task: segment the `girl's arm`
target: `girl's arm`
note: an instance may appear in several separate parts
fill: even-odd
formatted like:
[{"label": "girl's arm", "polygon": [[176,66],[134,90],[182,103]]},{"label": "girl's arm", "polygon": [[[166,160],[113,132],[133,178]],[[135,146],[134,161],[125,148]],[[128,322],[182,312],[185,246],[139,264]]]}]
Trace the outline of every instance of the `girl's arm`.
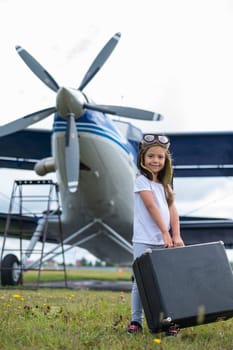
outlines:
[{"label": "girl's arm", "polygon": [[170,216],[170,221],[172,233],[172,238],[174,246],[184,246],[184,243],[181,237],[180,232],[180,227],[179,216],[175,205],[174,202],[169,206]]},{"label": "girl's arm", "polygon": [[146,207],[152,218],[157,225],[161,231],[163,236],[164,244],[165,247],[171,247],[173,246],[173,242],[170,234],[166,226],[160,213],[160,211],[155,202],[154,199],[153,195],[151,191],[142,191],[138,193],[141,197]]}]

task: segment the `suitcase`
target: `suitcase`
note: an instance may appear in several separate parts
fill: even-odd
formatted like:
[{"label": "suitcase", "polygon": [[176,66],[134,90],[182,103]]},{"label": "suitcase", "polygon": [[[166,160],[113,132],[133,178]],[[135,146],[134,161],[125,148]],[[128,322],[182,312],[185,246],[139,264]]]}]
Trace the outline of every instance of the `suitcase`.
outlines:
[{"label": "suitcase", "polygon": [[181,328],[223,320],[233,317],[233,276],[232,269],[227,257],[223,242],[214,242],[210,243],[200,244],[174,248],[153,250],[142,255],[133,262],[133,269],[142,303],[148,327],[153,333],[164,331],[170,326],[175,324]]}]

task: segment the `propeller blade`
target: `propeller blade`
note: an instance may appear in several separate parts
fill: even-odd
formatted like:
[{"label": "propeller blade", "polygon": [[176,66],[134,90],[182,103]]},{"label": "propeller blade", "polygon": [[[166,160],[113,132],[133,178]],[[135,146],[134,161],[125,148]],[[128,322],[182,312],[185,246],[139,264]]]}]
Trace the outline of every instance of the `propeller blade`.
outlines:
[{"label": "propeller blade", "polygon": [[78,89],[78,90],[82,91],[86,86],[92,79],[101,68],[111,54],[118,42],[121,36],[121,34],[120,33],[116,33],[106,44],[99,53],[88,70],[81,83]]},{"label": "propeller blade", "polygon": [[74,115],[71,114],[68,118],[67,124],[66,137],[66,168],[68,187],[70,192],[76,192],[78,186],[79,174],[80,158],[79,145],[78,138],[75,121]]},{"label": "propeller blade", "polygon": [[50,108],[44,109],[33,113],[11,122],[2,126],[0,126],[0,137],[7,136],[5,135],[11,134],[26,128],[31,125],[40,121],[44,119],[56,111],[56,107],[52,107]]},{"label": "propeller blade", "polygon": [[20,46],[16,46],[16,48],[17,52],[23,60],[35,75],[51,89],[56,92],[59,88],[59,86],[55,80],[52,77],[36,60],[24,49]]},{"label": "propeller blade", "polygon": [[160,114],[154,112],[141,109],[132,107],[119,106],[109,105],[94,105],[86,103],[83,106],[83,107],[91,110],[98,111],[109,114],[116,115],[129,118],[143,120],[154,121],[158,121],[163,120],[163,116]]}]

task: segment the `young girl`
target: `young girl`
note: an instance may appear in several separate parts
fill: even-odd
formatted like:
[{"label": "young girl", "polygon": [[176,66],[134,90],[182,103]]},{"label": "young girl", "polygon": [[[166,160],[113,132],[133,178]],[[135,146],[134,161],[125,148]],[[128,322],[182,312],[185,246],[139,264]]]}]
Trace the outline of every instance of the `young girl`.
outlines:
[{"label": "young girl", "polygon": [[[175,247],[184,245],[180,232],[179,216],[174,203],[174,194],[171,185],[173,173],[171,156],[169,150],[170,143],[168,137],[152,134],[145,134],[139,145],[139,150],[137,163],[140,174],[136,179],[134,190],[135,195],[134,218],[133,247],[134,251],[133,254],[135,259],[141,255],[149,248],[154,249]],[[131,297],[132,309],[132,320],[128,327],[128,333],[133,333],[142,331],[142,317],[143,309],[136,282],[134,278]],[[177,331],[173,329],[166,335],[176,335]]]}]

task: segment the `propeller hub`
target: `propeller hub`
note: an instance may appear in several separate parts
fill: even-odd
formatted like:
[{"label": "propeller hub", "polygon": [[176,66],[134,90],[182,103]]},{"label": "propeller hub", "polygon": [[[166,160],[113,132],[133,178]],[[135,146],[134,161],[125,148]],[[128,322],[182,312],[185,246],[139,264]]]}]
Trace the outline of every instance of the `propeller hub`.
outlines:
[{"label": "propeller hub", "polygon": [[84,111],[84,110],[83,106],[86,101],[86,100],[83,94],[78,90],[72,89],[73,88],[60,87],[57,93],[56,103],[58,115],[64,118],[65,118],[70,114],[72,113],[75,117],[75,119],[77,119],[83,115]]}]

